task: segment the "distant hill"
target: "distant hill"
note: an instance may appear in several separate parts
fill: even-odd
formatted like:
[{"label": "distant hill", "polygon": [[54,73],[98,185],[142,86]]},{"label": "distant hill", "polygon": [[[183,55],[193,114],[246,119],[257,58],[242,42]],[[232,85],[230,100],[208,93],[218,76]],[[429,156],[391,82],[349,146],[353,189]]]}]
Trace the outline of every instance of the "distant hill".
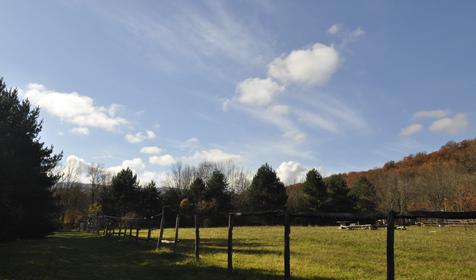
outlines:
[{"label": "distant hill", "polygon": [[[381,167],[365,171],[352,172],[341,174],[350,187],[360,176],[365,176],[376,186],[378,198],[378,208],[383,211],[391,209],[401,211],[421,209],[430,210],[463,211],[476,210],[476,138],[457,143],[452,141],[447,143],[437,151],[429,153],[418,153],[414,155],[410,155],[397,162],[393,161],[387,162]],[[288,193],[290,197],[288,203],[291,208],[296,205],[300,205],[305,199],[302,190],[302,184],[296,184],[288,187]]]},{"label": "distant hill", "polygon": [[398,210],[419,209],[457,211],[476,210],[476,138],[457,143],[452,141],[443,146],[437,151],[430,153],[418,153],[414,155],[410,155],[397,162],[392,161],[388,162],[382,167],[360,172],[351,172],[343,174],[350,187],[360,176],[364,176],[377,186],[379,201],[379,208],[384,209],[394,209]]}]

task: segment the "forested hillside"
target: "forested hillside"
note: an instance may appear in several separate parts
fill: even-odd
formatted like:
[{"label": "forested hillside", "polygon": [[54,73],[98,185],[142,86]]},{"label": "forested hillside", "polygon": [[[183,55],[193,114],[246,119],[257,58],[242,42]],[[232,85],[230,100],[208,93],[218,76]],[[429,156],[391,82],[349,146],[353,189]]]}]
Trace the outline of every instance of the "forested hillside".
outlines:
[{"label": "forested hillside", "polygon": [[418,209],[458,211],[476,210],[476,138],[457,143],[449,142],[437,151],[430,153],[419,153],[408,156],[397,162],[391,161],[386,163],[383,167],[361,172],[352,172],[343,174],[349,186],[353,185],[359,177],[365,176],[376,186],[378,209],[383,210],[393,209],[399,211]]}]

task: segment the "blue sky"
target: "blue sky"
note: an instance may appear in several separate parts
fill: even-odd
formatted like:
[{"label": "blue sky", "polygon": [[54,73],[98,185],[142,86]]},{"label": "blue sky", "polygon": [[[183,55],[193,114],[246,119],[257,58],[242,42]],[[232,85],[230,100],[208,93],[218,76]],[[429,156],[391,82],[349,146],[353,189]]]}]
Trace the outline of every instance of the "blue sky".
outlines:
[{"label": "blue sky", "polygon": [[283,181],[291,181],[313,166],[327,174],[372,168],[412,153],[435,150],[450,140],[475,138],[476,77],[475,62],[476,3],[469,1],[348,1],[52,1],[4,1],[0,10],[2,42],[0,46],[0,72],[9,86],[21,88],[22,96],[41,108],[44,125],[42,139],[64,153],[64,158],[84,164],[99,163],[113,170],[128,166],[134,169],[143,181],[154,179],[160,181],[175,161],[194,164],[204,160],[232,160],[252,171],[266,161],[276,168]]}]

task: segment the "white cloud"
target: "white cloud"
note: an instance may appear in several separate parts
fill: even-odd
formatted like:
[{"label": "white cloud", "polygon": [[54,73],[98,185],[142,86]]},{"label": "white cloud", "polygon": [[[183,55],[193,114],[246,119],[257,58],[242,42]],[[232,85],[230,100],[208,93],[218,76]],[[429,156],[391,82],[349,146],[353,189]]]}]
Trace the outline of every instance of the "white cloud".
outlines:
[{"label": "white cloud", "polygon": [[118,105],[113,104],[108,107],[98,107],[94,105],[94,100],[90,97],[81,95],[77,92],[65,93],[55,91],[47,89],[44,85],[31,83],[27,85],[27,89],[24,93],[24,97],[28,99],[31,103],[44,109],[50,114],[57,117],[66,122],[74,124],[84,128],[90,127],[103,129],[112,131],[123,125],[128,124],[126,120],[116,116]]},{"label": "white cloud", "polygon": [[345,48],[348,44],[356,41],[360,38],[366,35],[366,31],[362,28],[358,27],[352,31],[349,31],[344,25],[340,24],[333,24],[327,31],[328,33],[332,35],[336,36],[341,39],[341,43],[340,41],[339,46],[341,48]]},{"label": "white cloud", "polygon": [[164,172],[144,171],[138,175],[141,185],[144,185],[152,181],[153,181],[156,183],[158,188],[160,185],[163,185],[167,178],[167,174],[168,173]]},{"label": "white cloud", "polygon": [[208,150],[204,150],[196,152],[190,159],[194,161],[206,161],[213,162],[232,161],[236,161],[240,160],[241,156],[237,154],[235,154],[227,153],[219,149],[210,149]]},{"label": "white cloud", "polygon": [[416,123],[409,125],[409,126],[402,129],[400,135],[407,136],[417,133],[421,131],[422,131],[423,127],[421,124]]},{"label": "white cloud", "polygon": [[342,30],[343,26],[342,24],[335,24],[330,27],[329,27],[327,31],[329,34],[333,34],[333,35],[338,33]]},{"label": "white cloud", "polygon": [[292,83],[316,85],[322,85],[327,82],[334,72],[336,71],[339,64],[339,55],[337,51],[333,46],[328,46],[320,43],[316,43],[310,48],[306,49],[294,50],[286,56],[282,56],[275,59],[270,63],[268,70],[268,75],[284,84]]},{"label": "white cloud", "polygon": [[306,140],[307,136],[305,133],[297,129],[293,129],[295,130],[290,130],[285,132],[283,135],[286,138],[288,138],[296,142],[302,142]]},{"label": "white cloud", "polygon": [[161,153],[162,149],[158,148],[160,147],[154,146],[145,146],[147,147],[142,147],[140,151],[141,153],[148,154],[157,154]]},{"label": "white cloud", "polygon": [[430,131],[435,132],[441,132],[451,134],[455,134],[463,132],[469,125],[469,122],[467,117],[466,114],[462,113],[457,113],[459,114],[456,114],[452,117],[447,117],[437,120],[432,123],[430,127]]},{"label": "white cloud", "polygon": [[250,105],[265,105],[269,104],[272,100],[275,94],[283,90],[283,87],[279,85],[270,78],[265,79],[257,78],[250,78],[243,81],[238,84],[236,90],[238,94],[238,101],[245,104]]},{"label": "white cloud", "polygon": [[156,137],[155,133],[152,131],[148,130],[145,132],[139,132],[135,134],[129,134],[125,135],[125,139],[130,143],[140,143],[146,140],[151,139],[155,139]]},{"label": "white cloud", "polygon": [[429,118],[434,119],[443,118],[447,116],[448,116],[449,112],[448,110],[433,110],[431,111],[419,111],[414,113],[413,118]]},{"label": "white cloud", "polygon": [[266,109],[268,114],[277,115],[281,115],[283,116],[288,115],[289,111],[289,107],[287,105],[277,104],[278,105],[273,105]]},{"label": "white cloud", "polygon": [[189,149],[194,150],[199,148],[200,147],[200,143],[199,139],[195,137],[192,137],[188,139],[179,144],[179,147],[183,149]]},{"label": "white cloud", "polygon": [[281,181],[287,185],[303,181],[304,178],[306,173],[306,169],[298,162],[292,161],[288,161],[286,162],[282,162],[279,166],[276,171],[278,176],[281,180]]},{"label": "white cloud", "polygon": [[222,104],[222,110],[225,112],[227,112],[230,104],[230,99],[225,99]]},{"label": "white cloud", "polygon": [[142,159],[138,158],[133,158],[135,159],[128,160],[124,160],[121,164],[121,165],[109,167],[108,166],[107,171],[114,175],[116,174],[123,169],[127,169],[128,168],[132,170],[136,174],[141,171],[145,169],[146,166]]},{"label": "white cloud", "polygon": [[360,27],[358,27],[358,28],[351,32],[348,39],[352,41],[353,41],[359,38],[360,37],[364,36],[366,34],[365,30],[364,30]]},{"label": "white cloud", "polygon": [[86,127],[75,127],[70,130],[71,133],[81,135],[88,135],[89,133],[89,129]]},{"label": "white cloud", "polygon": [[188,139],[184,142],[191,144],[197,144],[199,143],[199,139],[195,137],[192,137]]},{"label": "white cloud", "polygon": [[159,165],[165,166],[167,165],[171,165],[175,163],[176,163],[176,161],[173,156],[169,154],[164,154],[166,155],[158,156],[153,156],[149,158],[149,163]]},{"label": "white cloud", "polygon": [[90,164],[88,163],[83,159],[75,155],[69,155],[66,160],[66,163],[63,170],[63,173],[67,175],[69,174],[71,177],[69,178],[73,181],[75,181],[85,183],[89,182],[89,179],[87,173],[88,167]]},{"label": "white cloud", "polygon": [[128,160],[124,160],[121,165],[123,169],[125,168],[129,168],[136,171],[141,170],[145,168],[145,165],[141,158],[135,158],[134,159]]}]

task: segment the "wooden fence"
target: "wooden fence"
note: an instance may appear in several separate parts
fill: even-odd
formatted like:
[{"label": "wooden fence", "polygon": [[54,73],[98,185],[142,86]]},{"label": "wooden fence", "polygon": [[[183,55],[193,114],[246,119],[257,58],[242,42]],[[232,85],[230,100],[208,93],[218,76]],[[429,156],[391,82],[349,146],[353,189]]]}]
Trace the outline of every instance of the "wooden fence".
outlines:
[{"label": "wooden fence", "polygon": [[[476,211],[468,212],[448,212],[414,211],[406,213],[397,213],[391,210],[388,214],[378,213],[361,214],[351,213],[307,212],[289,212],[285,210],[273,210],[271,211],[243,212],[234,212],[228,213],[227,265],[229,274],[233,272],[233,239],[234,217],[259,216],[274,216],[283,218],[284,234],[284,252],[283,256],[284,268],[284,279],[287,280],[291,279],[291,268],[290,261],[291,257],[290,244],[291,223],[293,218],[299,217],[303,218],[311,218],[317,221],[322,220],[345,220],[349,221],[372,220],[380,220],[385,219],[387,222],[386,256],[387,264],[387,280],[395,280],[394,237],[395,221],[399,219],[415,219],[419,218],[432,219],[476,219]],[[139,233],[140,229],[147,225],[148,232],[146,242],[151,242],[151,231],[154,223],[159,225],[159,234],[156,246],[159,250],[164,242],[163,237],[165,214],[165,208],[163,208],[161,213],[149,219],[126,219],[118,217],[102,216],[109,220],[105,222],[104,235],[108,237],[116,235],[125,238],[140,240]],[[195,236],[195,257],[198,261],[200,253],[200,222],[199,217],[196,213],[194,216]],[[179,236],[180,215],[177,211],[175,223],[175,234],[173,244],[173,252],[177,253],[177,244]],[[121,221],[118,232],[116,232],[114,222]],[[133,236],[133,223],[135,226],[135,236]],[[160,216],[160,222],[156,219]],[[126,233],[129,228],[129,234]]]}]

